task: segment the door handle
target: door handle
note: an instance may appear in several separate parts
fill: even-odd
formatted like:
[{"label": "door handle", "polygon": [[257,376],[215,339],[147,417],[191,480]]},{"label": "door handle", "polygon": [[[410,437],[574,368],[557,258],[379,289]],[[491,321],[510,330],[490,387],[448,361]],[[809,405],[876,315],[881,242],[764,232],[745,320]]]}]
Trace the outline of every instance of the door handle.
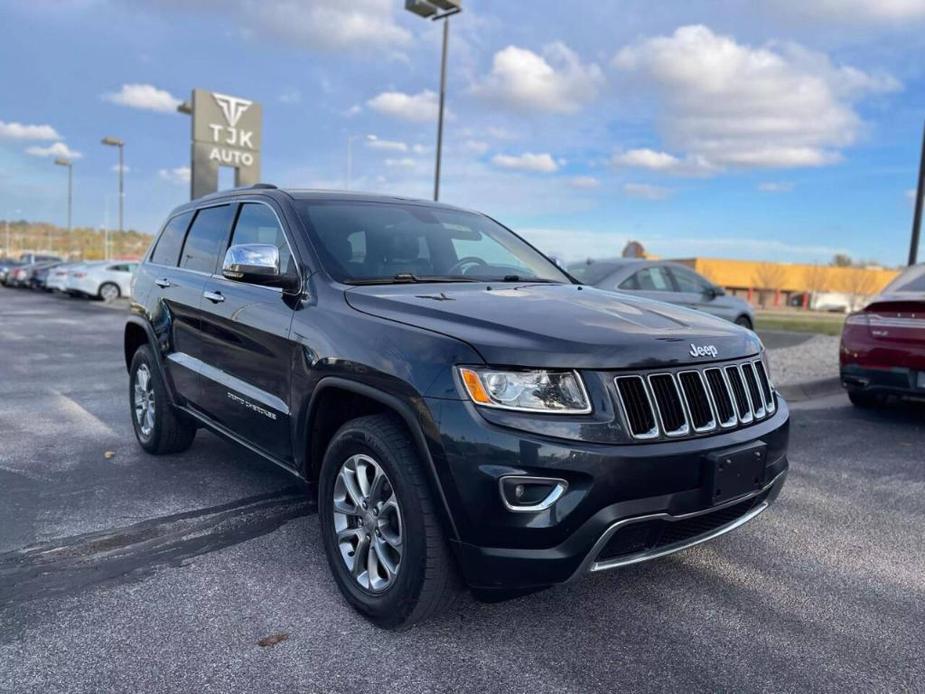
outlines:
[{"label": "door handle", "polygon": [[222,303],[225,299],[223,295],[219,292],[207,291],[203,293],[203,297],[215,303]]},{"label": "door handle", "polygon": [[166,288],[171,286],[170,280],[164,278],[154,280],[154,284],[162,288]]}]

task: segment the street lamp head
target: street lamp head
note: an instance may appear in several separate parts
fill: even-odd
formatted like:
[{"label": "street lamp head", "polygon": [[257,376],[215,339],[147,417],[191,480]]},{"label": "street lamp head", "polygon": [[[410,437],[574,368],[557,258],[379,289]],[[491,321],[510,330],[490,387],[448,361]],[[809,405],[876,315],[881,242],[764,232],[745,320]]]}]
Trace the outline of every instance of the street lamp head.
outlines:
[{"label": "street lamp head", "polygon": [[54,163],[57,165],[70,167],[72,164],[71,160],[63,157],[58,157],[60,158],[56,158]]},{"label": "street lamp head", "polygon": [[451,13],[458,13],[461,9],[461,0],[405,0],[405,9],[421,17],[439,19],[443,17],[434,17],[438,12]]},{"label": "street lamp head", "polygon": [[101,144],[105,145],[121,147],[124,146],[124,141],[120,139],[115,137],[108,136],[101,139]]}]

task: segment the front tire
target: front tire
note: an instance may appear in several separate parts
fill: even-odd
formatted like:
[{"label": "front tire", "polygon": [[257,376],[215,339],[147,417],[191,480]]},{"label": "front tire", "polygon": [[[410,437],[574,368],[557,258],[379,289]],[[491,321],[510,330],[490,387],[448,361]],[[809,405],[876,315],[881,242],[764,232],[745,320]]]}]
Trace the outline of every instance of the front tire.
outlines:
[{"label": "front tire", "polygon": [[417,450],[401,421],[390,415],[373,415],[352,420],[341,427],[330,442],[322,464],[318,488],[320,524],[327,558],[338,587],[349,604],[370,621],[381,628],[397,630],[405,629],[445,608],[457,594],[458,579]]},{"label": "front tire", "polygon": [[196,434],[196,425],[171,405],[164,383],[150,347],[143,344],[135,353],[131,362],[129,392],[132,423],[136,438],[141,446],[146,452],[157,455],[182,452],[190,447]]},{"label": "front tire", "polygon": [[752,321],[748,316],[743,314],[737,317],[734,322],[735,324],[753,331],[753,325]]}]

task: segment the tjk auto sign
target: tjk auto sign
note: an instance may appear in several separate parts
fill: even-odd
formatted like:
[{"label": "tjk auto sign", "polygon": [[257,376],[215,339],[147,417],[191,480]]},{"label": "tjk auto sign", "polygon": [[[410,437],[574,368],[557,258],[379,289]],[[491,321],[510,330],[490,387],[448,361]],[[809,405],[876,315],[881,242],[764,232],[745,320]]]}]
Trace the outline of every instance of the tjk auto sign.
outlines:
[{"label": "tjk auto sign", "polygon": [[235,168],[235,186],[244,186],[260,182],[260,152],[262,132],[262,109],[259,103],[241,98],[199,89],[194,89],[192,95],[192,141],[191,196],[192,200],[218,190],[219,166],[225,166]]}]

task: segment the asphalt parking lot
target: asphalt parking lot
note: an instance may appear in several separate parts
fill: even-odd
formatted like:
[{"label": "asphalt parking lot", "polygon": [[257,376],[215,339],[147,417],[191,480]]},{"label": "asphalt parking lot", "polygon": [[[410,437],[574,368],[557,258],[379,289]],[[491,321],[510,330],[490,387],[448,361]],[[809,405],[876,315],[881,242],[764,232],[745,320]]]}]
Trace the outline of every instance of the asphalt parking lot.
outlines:
[{"label": "asphalt parking lot", "polygon": [[[185,454],[155,459],[142,453],[132,437],[121,348],[122,311],[110,307],[24,291],[0,289],[0,692],[55,691],[339,692],[848,691],[925,691],[925,411],[910,406],[869,413],[855,410],[841,394],[794,405],[790,477],[777,505],[749,526],[692,550],[509,602],[488,606],[465,596],[443,617],[399,635],[378,630],[359,618],[341,599],[326,566],[310,492],[255,456],[202,431]],[[277,634],[288,638],[264,647],[257,641]]]}]

